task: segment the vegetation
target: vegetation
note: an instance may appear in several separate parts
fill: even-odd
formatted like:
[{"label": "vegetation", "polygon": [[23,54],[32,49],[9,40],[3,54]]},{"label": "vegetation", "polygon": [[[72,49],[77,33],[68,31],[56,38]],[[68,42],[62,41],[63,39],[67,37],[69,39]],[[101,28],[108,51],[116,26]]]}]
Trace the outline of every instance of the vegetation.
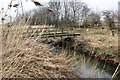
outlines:
[{"label": "vegetation", "polygon": [[[69,64],[69,62],[74,63],[76,63],[73,57],[73,61],[71,56],[71,58],[68,56],[62,54],[58,56],[53,55],[50,51],[49,47],[41,42],[40,43],[41,39],[40,38],[39,42],[33,39],[30,38],[32,37],[27,37],[23,38],[23,36],[22,31],[24,32],[25,30],[20,30],[24,26],[20,26],[16,28],[16,26],[12,26],[12,27],[8,29],[4,28],[3,29],[3,44],[2,61],[2,76],[5,78],[39,78],[71,78],[78,77],[78,78],[80,77],[76,75],[73,69],[68,66]],[[12,32],[9,32],[9,30],[12,30]]]},{"label": "vegetation", "polygon": [[[80,0],[74,2],[70,1],[72,2],[61,2],[63,1],[59,2],[60,1],[56,2],[55,2],[51,0],[52,1],[48,3],[48,7],[39,7],[37,11],[34,11],[34,13],[30,12],[26,13],[25,18],[26,16],[26,22],[30,16],[31,14],[32,19],[29,20],[32,20],[28,23],[31,25],[37,25],[44,24],[46,21],[46,24],[51,25],[55,25],[56,27],[60,26],[58,27],[75,27],[80,28],[78,27],[93,28],[101,28],[106,26],[110,28],[110,30],[113,29],[117,28],[118,22],[118,16],[117,11],[108,10],[99,12],[95,12],[90,9],[86,3],[80,1]],[[18,16],[18,21],[21,20],[21,15],[19,18]],[[43,16],[38,16],[41,15]],[[47,8],[49,9],[46,9]],[[53,11],[50,11],[51,10]]]},{"label": "vegetation", "polygon": [[[61,1],[55,2],[51,0],[50,1],[46,7],[39,2],[34,0],[31,0],[38,8],[35,10],[28,12],[24,12],[22,2],[23,4],[22,0],[15,4],[14,5],[13,0],[11,0],[7,10],[6,11],[3,7],[1,11],[3,15],[1,19],[2,23],[2,32],[3,30],[2,37],[2,54],[0,54],[0,56],[2,59],[2,76],[6,78],[19,78],[17,77],[24,78],[79,78],[81,77],[80,73],[79,75],[75,72],[75,68],[79,67],[81,70],[84,65],[77,66],[79,65],[79,61],[83,61],[83,63],[86,63],[92,60],[90,58],[86,60],[84,57],[79,55],[83,54],[87,54],[96,58],[109,62],[113,61],[118,64],[112,76],[110,77],[114,78],[120,71],[119,67],[120,65],[120,55],[118,52],[118,30],[117,32],[118,26],[118,16],[117,11],[105,10],[107,11],[96,12],[92,11],[87,4],[79,0],[77,1],[73,1],[69,2]],[[52,54],[48,45],[42,42],[46,41],[41,38],[43,33],[47,33],[50,27],[51,27],[55,26],[59,31],[61,27],[62,28],[67,30],[66,32],[72,33],[73,32],[79,33],[82,35],[79,37],[77,37],[69,43],[65,42],[61,42],[61,44],[67,45],[68,44],[69,46],[66,51],[64,46],[62,46],[62,50],[61,54],[57,55]],[[15,10],[16,16],[13,21],[11,16],[10,14],[6,13],[11,10],[14,6]],[[97,69],[97,64],[96,64],[92,66],[94,67],[93,68]],[[41,27],[40,31],[38,30],[34,30],[35,26],[37,29]],[[74,54],[67,54],[73,52],[71,51],[72,49]],[[21,11],[21,13],[19,13],[19,8]],[[80,53],[76,53],[77,50]],[[88,77],[91,77],[91,73],[90,76]],[[28,31],[31,30],[31,32]]]}]

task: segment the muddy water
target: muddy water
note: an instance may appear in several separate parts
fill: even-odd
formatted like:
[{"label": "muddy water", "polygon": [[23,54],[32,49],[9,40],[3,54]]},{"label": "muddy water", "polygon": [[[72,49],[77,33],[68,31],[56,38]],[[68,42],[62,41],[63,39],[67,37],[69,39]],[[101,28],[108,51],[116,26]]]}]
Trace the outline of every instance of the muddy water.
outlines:
[{"label": "muddy water", "polygon": [[99,64],[98,62],[97,64],[97,61],[92,62],[90,58],[86,58],[86,57],[82,55],[83,56],[80,56],[81,59],[79,61],[79,67],[78,67],[74,70],[76,71],[78,75],[80,75],[84,78],[110,78],[113,76],[109,73],[105,72],[104,68],[102,68],[103,66],[100,67],[103,69],[98,68]]},{"label": "muddy water", "polygon": [[[114,73],[118,65],[114,65],[110,63],[108,63],[105,61],[100,61],[92,57],[84,55],[85,54],[80,54],[79,52],[80,56],[79,62],[80,60],[79,64],[83,66],[81,66],[75,70],[79,73],[78,74],[82,71],[82,76],[86,78],[90,77],[95,78],[112,78],[112,76]],[[119,78],[120,80],[120,67],[119,70],[118,70],[116,75],[115,78]],[[87,74],[92,74],[90,75],[85,75]],[[86,67],[81,67],[84,66]]]},{"label": "muddy water", "polygon": [[[76,73],[82,77],[83,78],[111,78],[117,66],[114,66],[105,62],[106,61],[100,61],[96,60],[93,58],[89,56],[83,55],[85,54],[81,54],[78,56],[80,56],[78,61],[79,63],[79,64],[75,69]],[[61,53],[61,49],[57,48],[56,49],[55,47],[51,49],[51,52],[53,52],[53,54],[57,55]],[[120,78],[119,74],[117,77],[118,78]]]},{"label": "muddy water", "polygon": [[104,72],[97,68],[93,67],[93,65],[88,63],[86,64],[87,63],[82,63],[81,61],[80,65],[82,65],[80,67],[75,69],[75,70],[79,76],[80,74],[82,78],[111,78],[113,76],[108,73]]}]

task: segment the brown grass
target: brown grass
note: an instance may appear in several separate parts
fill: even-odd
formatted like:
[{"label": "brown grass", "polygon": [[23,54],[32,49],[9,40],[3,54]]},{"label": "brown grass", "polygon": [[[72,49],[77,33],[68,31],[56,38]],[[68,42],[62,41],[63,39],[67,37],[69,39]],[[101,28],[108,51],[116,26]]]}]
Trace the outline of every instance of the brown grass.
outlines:
[{"label": "brown grass", "polygon": [[[42,78],[59,78],[63,77],[65,78],[78,77],[75,73],[73,69],[68,66],[69,62],[73,61],[73,63],[75,63],[75,59],[69,57],[65,55],[56,56],[51,53],[50,52],[46,44],[39,43],[34,39],[29,38],[31,37],[27,37],[23,39],[22,31],[24,31],[24,29],[20,30],[22,28],[18,27],[13,27],[15,26],[8,28],[4,28],[3,31],[3,42],[2,63],[2,76],[6,78],[19,78],[17,77],[24,78],[29,78],[33,77]],[[40,38],[39,39],[40,41]]]},{"label": "brown grass", "polygon": [[[113,59],[118,62],[120,62],[120,59],[118,51],[118,35],[116,31],[115,36],[112,36],[111,31],[107,29],[89,29],[89,31],[86,31],[86,29],[81,29],[76,32],[82,33],[81,34],[81,36],[76,38],[78,39],[76,40],[81,40],[86,41],[88,45],[92,47],[94,49],[95,48],[99,48],[104,52],[106,53],[110,51],[111,53],[112,51],[115,56]],[[103,52],[99,53],[101,52],[98,53],[100,54]]]}]

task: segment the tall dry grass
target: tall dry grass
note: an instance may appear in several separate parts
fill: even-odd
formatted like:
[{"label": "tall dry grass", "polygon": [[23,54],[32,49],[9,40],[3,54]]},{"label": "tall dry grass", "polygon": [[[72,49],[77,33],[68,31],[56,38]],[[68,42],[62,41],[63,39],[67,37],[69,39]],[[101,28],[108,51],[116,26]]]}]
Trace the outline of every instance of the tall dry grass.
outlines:
[{"label": "tall dry grass", "polygon": [[6,78],[19,78],[17,77],[24,78],[29,78],[33,77],[42,78],[59,78],[63,77],[65,78],[78,77],[75,73],[73,69],[68,66],[69,63],[70,65],[72,60],[73,60],[75,64],[75,60],[74,59],[67,56],[66,55],[56,56],[51,53],[50,52],[47,45],[43,44],[41,40],[41,38],[35,37],[39,39],[39,44],[36,39],[32,39],[31,37],[23,37],[27,35],[23,35],[23,31],[24,32],[27,30],[22,28],[24,26],[13,26],[8,28],[3,28],[3,36],[2,44],[3,42],[2,51],[2,76]]},{"label": "tall dry grass", "polygon": [[[44,32],[44,25],[42,31],[38,37],[32,38],[30,35],[28,38],[27,34],[28,36],[27,30],[29,29],[25,27],[30,23],[31,15],[28,19],[29,20],[25,20],[24,15],[17,24],[12,24],[14,25],[10,26],[9,27],[4,24],[4,19],[2,22],[2,41],[1,39],[2,47],[2,53],[0,56],[2,60],[2,69],[0,70],[3,78],[71,78],[80,77],[76,75],[73,69],[68,66],[70,60],[71,62],[72,58],[71,59],[67,56],[56,56],[52,54],[49,50],[48,46],[42,43],[41,38],[40,38],[42,33]],[[8,10],[10,9],[7,9],[2,18],[5,18]],[[13,0],[11,0],[8,8],[11,8]],[[15,7],[20,5],[13,5]],[[27,33],[25,34],[23,36],[23,33]],[[39,43],[38,41],[39,39]],[[73,61],[75,61],[74,59]],[[22,7],[22,4],[21,5]]]},{"label": "tall dry grass", "polygon": [[[28,28],[25,27],[30,23],[31,15],[26,22],[25,17],[26,16],[23,16],[20,21],[16,24],[10,27],[8,27],[4,26],[4,22],[3,21],[3,26],[2,45],[2,54],[0,57],[2,57],[2,77],[9,78],[19,78],[17,77],[24,78],[61,78],[71,78],[80,77],[76,75],[73,68],[78,64],[77,57],[76,55],[72,56],[72,57],[66,54],[66,52],[62,52],[65,53],[58,56],[53,55],[49,50],[47,46],[47,45],[44,44],[40,42],[38,44],[38,40],[41,41],[41,35],[44,31],[44,27],[42,30],[42,31],[39,36],[34,38],[34,39],[30,36],[31,37],[27,37],[27,32],[24,36],[23,34],[25,31],[26,33]],[[116,74],[116,70],[115,73],[113,76]],[[11,1],[10,6],[12,2],[12,0]],[[7,12],[8,11],[6,11],[5,16]],[[96,64],[94,67],[96,68]],[[5,18],[5,17],[6,16],[2,17]]]}]

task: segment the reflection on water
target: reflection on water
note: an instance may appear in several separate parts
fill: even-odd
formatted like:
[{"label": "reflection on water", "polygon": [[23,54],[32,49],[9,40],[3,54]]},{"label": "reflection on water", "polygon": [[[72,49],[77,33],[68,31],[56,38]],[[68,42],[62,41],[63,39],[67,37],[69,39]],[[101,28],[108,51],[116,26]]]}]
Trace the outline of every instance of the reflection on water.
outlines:
[{"label": "reflection on water", "polygon": [[[85,56],[84,54],[80,54],[79,52],[79,57],[80,55],[78,62],[79,60],[79,64],[75,69],[75,70],[77,73],[79,75],[83,78],[111,78],[113,73],[114,73],[114,72],[116,68],[116,67],[105,62],[100,61],[99,63],[98,60],[96,60],[93,58],[89,56]],[[51,52],[56,55],[60,54],[61,53],[61,49],[57,48],[55,48],[55,47],[51,49]],[[72,52],[71,50],[70,52]]]},{"label": "reflection on water", "polygon": [[109,74],[105,72],[100,70],[101,69],[98,69],[91,64],[87,63],[80,62],[80,64],[78,65],[81,65],[74,70],[77,72],[78,76],[79,75],[83,78],[111,78],[112,75]]},{"label": "reflection on water", "polygon": [[86,56],[83,54],[78,55],[80,56],[79,61],[79,68],[78,66],[75,70],[79,76],[80,74],[82,78],[111,78],[112,76],[112,75],[106,72],[105,71],[106,65],[107,67],[106,63],[102,62],[104,63],[99,62],[93,58],[89,56]]},{"label": "reflection on water", "polygon": [[61,49],[56,47],[53,47],[49,50],[55,55],[57,55],[61,53]]}]

